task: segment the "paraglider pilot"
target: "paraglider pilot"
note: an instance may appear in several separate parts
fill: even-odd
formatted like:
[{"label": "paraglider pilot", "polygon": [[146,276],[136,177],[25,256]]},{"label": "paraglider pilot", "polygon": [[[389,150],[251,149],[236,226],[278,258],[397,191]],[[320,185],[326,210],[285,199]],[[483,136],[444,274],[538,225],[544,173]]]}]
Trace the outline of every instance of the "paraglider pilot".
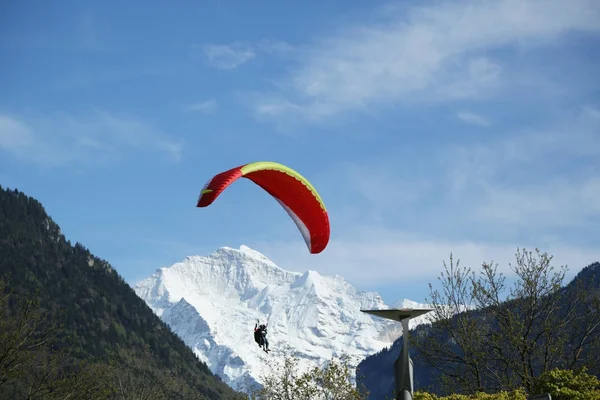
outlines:
[{"label": "paraglider pilot", "polygon": [[268,341],[266,337],[267,333],[267,325],[265,324],[260,324],[259,326],[259,322],[257,319],[257,321],[254,328],[254,336],[255,340],[258,344],[265,352],[269,352],[269,346]]}]

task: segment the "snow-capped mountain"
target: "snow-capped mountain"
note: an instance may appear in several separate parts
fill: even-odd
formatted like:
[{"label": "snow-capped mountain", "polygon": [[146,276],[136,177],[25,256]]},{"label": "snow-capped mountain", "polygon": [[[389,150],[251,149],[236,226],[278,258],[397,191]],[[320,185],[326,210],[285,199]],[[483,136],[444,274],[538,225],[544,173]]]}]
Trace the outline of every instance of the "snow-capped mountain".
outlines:
[{"label": "snow-capped mountain", "polygon": [[[305,367],[323,363],[333,357],[350,355],[353,368],[365,357],[391,345],[401,334],[401,324],[362,313],[360,309],[389,309],[377,293],[358,291],[340,276],[329,277],[310,270],[303,273],[285,271],[260,253],[242,245],[239,250],[227,247],[221,248],[209,256],[193,256],[171,266],[158,269],[154,274],[138,283],[134,288],[136,292],[210,368],[232,387],[241,391],[246,380],[260,383],[269,359],[283,357],[286,352],[300,357]],[[268,323],[268,338],[272,352],[267,354],[254,342],[253,329],[257,320]],[[404,300],[395,307],[423,306],[408,300]],[[425,320],[415,319],[410,327]]]}]

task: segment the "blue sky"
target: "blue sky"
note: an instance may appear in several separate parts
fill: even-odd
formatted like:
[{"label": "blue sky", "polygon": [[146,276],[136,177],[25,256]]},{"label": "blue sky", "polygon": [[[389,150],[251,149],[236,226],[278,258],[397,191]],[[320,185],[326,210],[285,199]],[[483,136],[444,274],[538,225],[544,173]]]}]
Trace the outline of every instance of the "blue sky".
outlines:
[{"label": "blue sky", "polygon": [[[360,289],[378,291],[388,303],[403,298],[424,301],[450,253],[475,269],[484,261],[495,261],[506,271],[517,247],[540,248],[571,268],[570,276],[600,257],[600,3],[595,0],[507,0],[390,2],[328,1],[246,1],[104,2],[55,0],[51,2],[3,1],[0,12],[0,183],[38,198],[71,241],[79,241],[110,262],[130,284],[189,255],[209,253],[219,247],[249,245],[289,270],[339,274]],[[205,180],[224,169],[258,160],[278,161],[298,170],[316,185],[330,212],[332,235],[329,247],[319,255],[309,254],[298,230],[278,203],[247,180],[237,181],[209,209],[194,207]]]}]

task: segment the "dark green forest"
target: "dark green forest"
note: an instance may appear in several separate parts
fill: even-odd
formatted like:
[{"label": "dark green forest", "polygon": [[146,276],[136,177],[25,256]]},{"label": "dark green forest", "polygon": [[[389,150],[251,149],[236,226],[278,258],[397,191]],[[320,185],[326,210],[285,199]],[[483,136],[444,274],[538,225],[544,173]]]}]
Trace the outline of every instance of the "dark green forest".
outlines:
[{"label": "dark green forest", "polygon": [[193,353],[150,309],[107,261],[93,255],[84,245],[66,240],[59,227],[49,216],[40,202],[15,189],[8,189],[0,187],[0,308],[2,315],[0,330],[0,399],[38,398],[159,399],[193,398],[198,399],[234,399],[242,397],[217,378]]}]

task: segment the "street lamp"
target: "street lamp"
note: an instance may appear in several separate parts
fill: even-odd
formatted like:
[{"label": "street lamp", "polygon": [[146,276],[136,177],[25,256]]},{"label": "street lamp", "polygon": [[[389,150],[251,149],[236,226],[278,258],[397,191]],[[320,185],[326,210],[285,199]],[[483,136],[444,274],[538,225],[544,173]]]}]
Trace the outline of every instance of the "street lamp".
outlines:
[{"label": "street lamp", "polygon": [[421,309],[403,308],[401,309],[371,310],[359,310],[362,312],[368,313],[380,317],[390,319],[401,322],[403,329],[403,347],[399,356],[394,365],[394,371],[396,400],[412,400],[413,396],[413,363],[409,355],[409,319],[425,314],[434,309]]}]

